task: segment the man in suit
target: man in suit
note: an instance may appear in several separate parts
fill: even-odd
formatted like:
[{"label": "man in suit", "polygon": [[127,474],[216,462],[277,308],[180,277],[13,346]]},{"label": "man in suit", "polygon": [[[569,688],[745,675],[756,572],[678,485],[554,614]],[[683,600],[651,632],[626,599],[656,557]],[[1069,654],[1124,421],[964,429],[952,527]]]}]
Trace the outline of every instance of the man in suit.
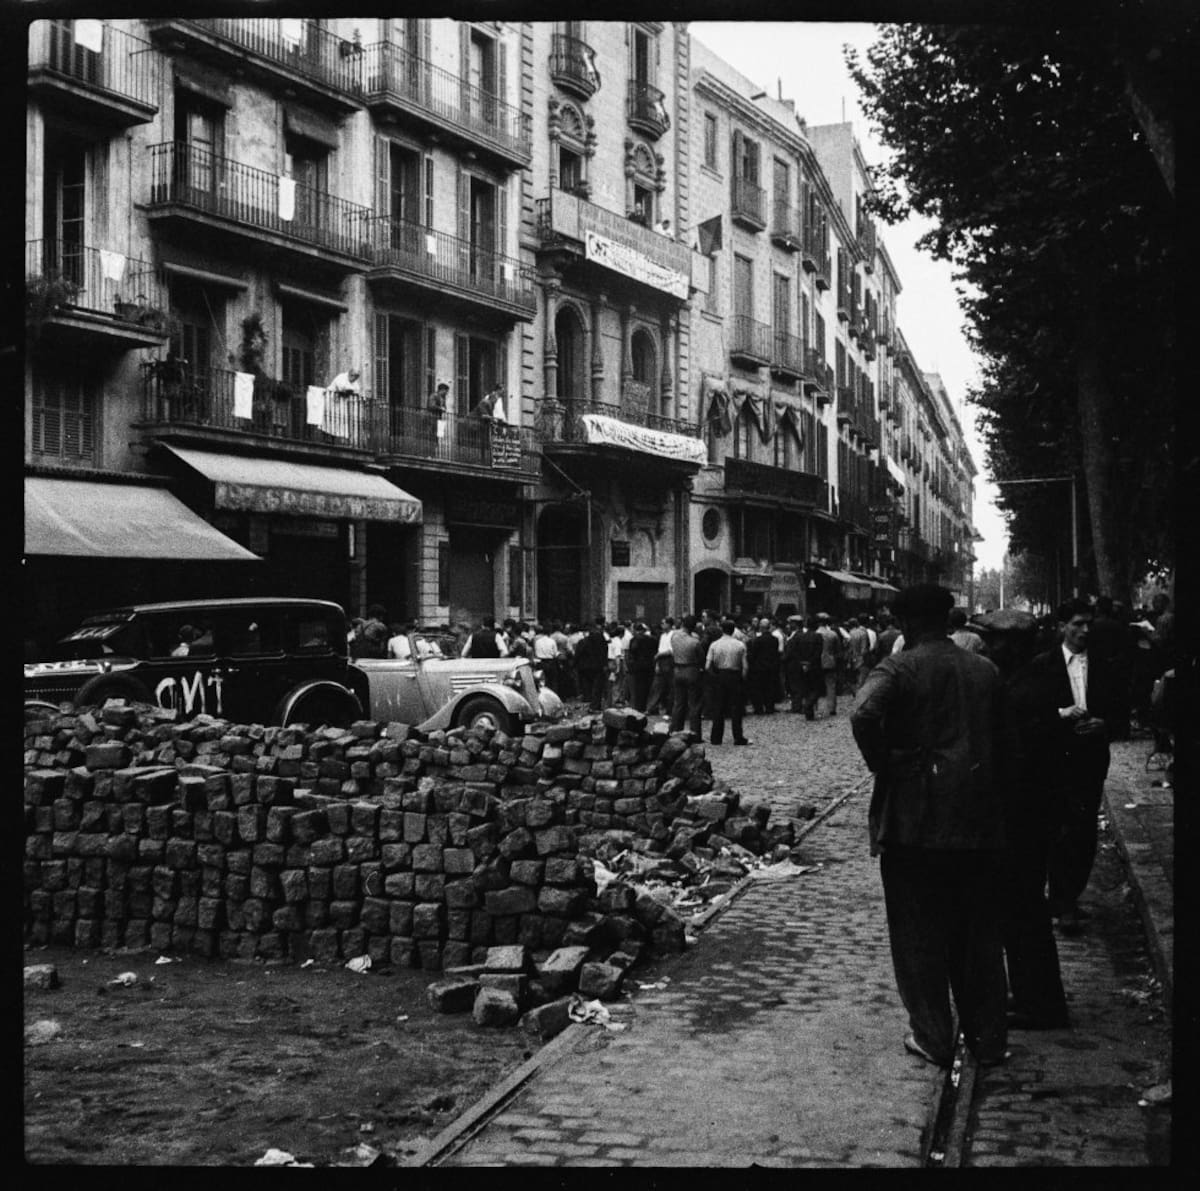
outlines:
[{"label": "man in suit", "polygon": [[764,618],[759,621],[756,634],[746,642],[748,672],[747,683],[749,698],[756,714],[772,714],[775,710],[775,688],[778,674],[780,657],[779,644],[771,629],[770,621]]},{"label": "man in suit", "polygon": [[1108,659],[1090,656],[1088,643],[1094,612],[1084,600],[1072,599],[1061,605],[1056,613],[1061,643],[1037,655],[1016,679],[1018,705],[1022,708],[1023,726],[1046,784],[1048,804],[1056,810],[1048,860],[1050,910],[1065,934],[1080,930],[1077,900],[1087,884],[1097,848],[1097,819],[1110,760],[1109,742],[1121,719],[1120,697]]},{"label": "man in suit", "polygon": [[822,643],[815,630],[816,618],[811,616],[806,623],[802,616],[792,616],[788,621],[791,634],[786,641],[783,653],[783,668],[793,712],[802,712],[807,720],[815,720],[815,707],[824,690],[824,681],[820,667]]},{"label": "man in suit", "polygon": [[869,674],[855,700],[850,719],[855,740],[875,780],[868,819],[872,855],[879,855],[894,973],[911,1028],[903,1043],[912,1054],[943,1067],[952,1064],[955,1040],[951,993],[967,1046],[981,1064],[999,1063],[1006,1057],[1005,974],[1000,921],[1002,848],[1004,843],[1003,688],[996,665],[953,644],[947,633],[952,593],[932,584],[902,590],[894,605],[909,648],[885,658]]}]

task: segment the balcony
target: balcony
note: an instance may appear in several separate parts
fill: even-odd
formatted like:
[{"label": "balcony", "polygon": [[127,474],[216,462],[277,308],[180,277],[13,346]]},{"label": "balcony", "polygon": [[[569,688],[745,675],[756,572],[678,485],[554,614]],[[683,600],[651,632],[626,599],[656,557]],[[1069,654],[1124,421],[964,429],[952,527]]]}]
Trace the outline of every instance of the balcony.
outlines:
[{"label": "balcony", "polygon": [[555,84],[582,99],[587,100],[599,89],[601,82],[595,63],[595,51],[582,39],[556,32],[553,36],[550,65],[551,77]]},{"label": "balcony", "polygon": [[150,44],[106,23],[102,25],[102,40],[99,52],[76,43],[72,21],[44,20],[31,23],[29,34],[28,89],[48,113],[106,134],[151,121],[158,110],[156,70]]},{"label": "balcony", "polygon": [[850,318],[851,300],[849,287],[839,284],[837,292],[836,303],[836,315],[839,321],[844,322],[849,322]]},{"label": "balcony", "polygon": [[817,256],[817,266],[814,278],[814,284],[818,290],[825,291],[831,289],[832,267],[832,260],[829,252]]},{"label": "balcony", "polygon": [[757,368],[770,363],[773,346],[773,333],[769,326],[742,315],[736,315],[731,320],[730,358],[733,362],[749,367]]},{"label": "balcony", "polygon": [[627,94],[627,120],[629,125],[655,141],[670,128],[671,122],[665,106],[665,96],[664,92],[646,82],[633,79],[628,81]]},{"label": "balcony", "polygon": [[197,228],[219,231],[269,250],[278,259],[277,249],[289,250],[295,258],[314,259],[344,271],[358,269],[369,254],[369,209],[297,182],[290,205],[281,177],[178,141],[151,146],[151,193],[147,209],[151,220],[184,223],[194,233]]},{"label": "balcony", "polygon": [[821,250],[817,235],[811,227],[805,226],[802,237],[801,254],[801,266],[806,273],[814,273],[817,269],[821,254]]},{"label": "balcony", "polygon": [[805,349],[804,359],[803,380],[804,391],[809,394],[817,392],[823,388],[824,374],[824,360],[819,348],[810,346]]},{"label": "balcony", "polygon": [[[603,269],[606,281],[620,277],[668,294],[680,301],[687,301],[691,278],[692,254],[687,244],[648,228],[635,221],[560,189],[552,189],[548,198],[537,200],[537,232],[542,251],[566,252]],[[589,232],[599,237],[588,250]]]},{"label": "balcony", "polygon": [[777,199],[772,202],[772,215],[770,235],[773,243],[789,252],[799,251],[801,247],[801,238],[799,230],[799,219],[797,210],[786,202]]},{"label": "balcony", "polygon": [[465,474],[486,475],[526,482],[538,471],[537,441],[533,430],[469,415],[446,414],[440,418],[424,409],[393,406],[377,408],[379,430],[375,439],[375,453],[389,464],[400,464],[420,470],[445,471],[447,463]]},{"label": "balcony", "polygon": [[732,180],[731,219],[736,223],[752,231],[761,231],[766,227],[765,214],[765,191],[755,182],[749,179],[735,176]]},{"label": "balcony", "polygon": [[93,345],[108,344],[120,350],[162,346],[167,336],[166,291],[159,268],[147,261],[96,248],[61,241],[35,240],[26,242],[26,320],[35,336],[45,335],[64,344],[87,342]]},{"label": "balcony", "polygon": [[838,507],[839,519],[860,532],[869,532],[871,528],[871,516],[868,502],[848,489],[838,487]]},{"label": "balcony", "polygon": [[828,508],[828,482],[815,474],[726,457],[724,461],[726,493],[744,499],[764,498],[785,502],[793,507],[808,509],[818,508],[824,510]]},{"label": "balcony", "polygon": [[363,54],[364,99],[373,113],[385,120],[394,119],[397,113],[420,125],[425,133],[451,140],[461,151],[481,151],[508,169],[527,167],[532,159],[532,121],[513,106],[486,90],[473,85],[467,80],[391,43],[379,42],[366,47]]},{"label": "balcony", "polygon": [[317,21],[283,18],[225,18],[171,19],[152,19],[149,24],[151,38],[170,51],[185,53],[237,74],[248,74],[289,98],[296,98],[342,115],[363,106],[363,48],[323,28]]},{"label": "balcony", "polygon": [[799,380],[806,374],[805,351],[802,338],[782,332],[776,331],[772,337],[772,350],[770,366],[772,374],[786,380]]},{"label": "balcony", "polygon": [[[646,474],[645,456],[653,457],[656,467],[677,465],[692,469],[700,467],[707,459],[707,449],[702,440],[700,427],[690,422],[652,413],[631,399],[628,390],[621,404],[572,399],[566,402],[544,401],[539,403],[536,433],[544,451],[575,455],[589,454],[597,447],[617,449],[636,462],[642,475]],[[589,425],[588,414],[604,420],[600,425]]]},{"label": "balcony", "polygon": [[881,412],[889,411],[892,401],[892,388],[890,382],[882,380],[879,393],[879,408]]},{"label": "balcony", "polygon": [[374,402],[367,397],[356,395],[328,399],[317,423],[311,422],[307,394],[278,383],[260,378],[248,407],[240,410],[235,402],[235,371],[221,368],[193,368],[185,361],[153,361],[144,365],[141,428],[163,438],[215,441],[228,445],[240,442],[270,442],[294,453],[350,454],[372,451],[376,439]]},{"label": "balcony", "polygon": [[366,278],[376,289],[420,290],[427,302],[444,301],[470,312],[498,311],[514,319],[532,320],[537,303],[530,273],[517,259],[485,249],[482,245],[416,224],[383,216],[371,216],[363,223],[369,243],[370,266]]},{"label": "balcony", "polygon": [[854,391],[851,385],[838,384],[836,389],[837,401],[837,420],[839,425],[854,425],[856,418],[856,407]]}]

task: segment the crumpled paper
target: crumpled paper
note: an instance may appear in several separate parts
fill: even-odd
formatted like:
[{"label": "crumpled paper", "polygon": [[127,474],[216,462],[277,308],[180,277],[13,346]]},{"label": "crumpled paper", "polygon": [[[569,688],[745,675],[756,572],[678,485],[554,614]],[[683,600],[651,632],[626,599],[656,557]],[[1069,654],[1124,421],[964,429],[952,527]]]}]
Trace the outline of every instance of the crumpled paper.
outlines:
[{"label": "crumpled paper", "polygon": [[367,955],[362,955],[353,958],[346,963],[345,967],[351,971],[364,974],[371,969],[371,958]]},{"label": "crumpled paper", "polygon": [[313,1163],[303,1163],[297,1162],[293,1154],[273,1147],[268,1149],[264,1155],[255,1161],[254,1166],[278,1166],[313,1167]]},{"label": "crumpled paper", "polygon": [[131,971],[127,971],[117,975],[116,977],[108,982],[111,985],[117,985],[129,987],[137,983],[138,979],[137,973]]},{"label": "crumpled paper", "polygon": [[576,994],[568,1007],[568,1016],[570,1020],[587,1024],[598,1024],[611,1031],[622,1031],[627,1028],[627,1024],[612,1022],[610,1012],[599,1000],[585,1001]]},{"label": "crumpled paper", "polygon": [[775,880],[788,879],[801,875],[817,871],[823,866],[819,864],[798,865],[789,859],[776,864],[770,864],[752,868],[749,874],[750,878],[756,880]]}]

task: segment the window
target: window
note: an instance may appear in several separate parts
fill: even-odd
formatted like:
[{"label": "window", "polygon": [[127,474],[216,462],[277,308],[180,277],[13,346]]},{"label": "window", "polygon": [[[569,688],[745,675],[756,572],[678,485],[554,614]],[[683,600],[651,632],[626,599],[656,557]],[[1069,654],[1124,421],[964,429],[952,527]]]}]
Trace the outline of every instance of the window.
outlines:
[{"label": "window", "polygon": [[170,353],[173,358],[186,364],[190,380],[200,384],[215,365],[213,352],[214,342],[224,341],[225,313],[225,299],[219,291],[201,286],[182,278],[172,280],[170,288],[170,306],[177,328],[170,341]]},{"label": "window", "polygon": [[737,150],[735,164],[735,173],[738,178],[757,184],[759,180],[759,146],[757,142],[746,137],[740,132],[736,134],[735,145]]},{"label": "window", "polygon": [[826,331],[825,326],[825,321],[822,315],[814,312],[815,331],[814,335],[815,345],[823,361],[825,358]]},{"label": "window", "polygon": [[791,301],[790,278],[780,274],[774,274],[773,305],[773,328],[776,336],[787,335],[791,333]]},{"label": "window", "polygon": [[753,262],[748,258],[735,254],[734,259],[734,314],[738,317],[752,318],[754,314],[753,289]]},{"label": "window", "polygon": [[718,288],[719,275],[717,264],[717,259],[715,255],[710,255],[705,258],[707,263],[707,278],[708,290],[704,297],[704,311],[711,314],[719,314],[720,310]]},{"label": "window", "polygon": [[44,225],[43,266],[48,277],[58,274],[77,285],[82,285],[85,280],[84,262],[86,241],[86,147],[69,136],[47,131],[43,188]]},{"label": "window", "polygon": [[565,146],[559,145],[559,185],[561,189],[570,193],[576,193],[580,191],[583,178],[582,171],[582,157]]},{"label": "window", "polygon": [[285,142],[284,172],[296,181],[294,224],[319,229],[329,223],[329,152],[325,146],[290,133]]},{"label": "window", "polygon": [[652,190],[635,182],[633,186],[633,198],[631,219],[647,227],[651,226],[654,221],[654,194]]},{"label": "window", "polygon": [[214,200],[222,180],[223,166],[225,109],[186,88],[175,87],[174,137],[178,156],[175,165],[174,184],[186,189],[190,201],[201,203],[206,196]]},{"label": "window", "polygon": [[[456,412],[462,415],[469,414],[487,392],[497,384],[507,386],[507,345],[504,341],[459,333],[455,338],[456,376],[453,399]],[[506,414],[511,403],[506,401]]]},{"label": "window", "polygon": [[566,402],[573,400],[586,400],[587,394],[584,366],[584,330],[575,311],[569,307],[558,310],[555,321],[555,339],[558,351],[558,365],[556,381],[558,401]]},{"label": "window", "polygon": [[665,172],[662,155],[654,153],[646,144],[638,142],[626,147],[625,170],[627,181],[627,217],[648,227],[652,226],[656,219],[656,207],[657,197],[665,187]]},{"label": "window", "polygon": [[656,48],[652,36],[645,30],[635,27],[631,31],[631,75],[634,82],[644,85],[654,83],[656,60]]},{"label": "window", "polygon": [[100,395],[81,368],[74,367],[56,376],[47,376],[44,369],[35,369],[32,408],[31,450],[36,455],[62,462],[96,465],[100,463],[98,451]]},{"label": "window", "polygon": [[426,400],[436,387],[436,330],[415,320],[378,311],[375,316],[374,359],[374,392],[377,398],[385,400],[391,410],[424,408]]},{"label": "window", "polygon": [[557,161],[557,185],[562,189],[586,198],[590,192],[587,177],[587,163],[594,151],[595,137],[589,130],[589,122],[574,105],[564,102],[552,107],[550,130],[552,161]]},{"label": "window", "polygon": [[716,115],[710,112],[704,112],[704,139],[704,165],[713,170],[719,170],[717,157],[718,151],[718,121]]},{"label": "window", "polygon": [[737,413],[733,420],[733,456],[738,459],[749,459],[751,455],[751,443],[756,425],[748,400]]}]

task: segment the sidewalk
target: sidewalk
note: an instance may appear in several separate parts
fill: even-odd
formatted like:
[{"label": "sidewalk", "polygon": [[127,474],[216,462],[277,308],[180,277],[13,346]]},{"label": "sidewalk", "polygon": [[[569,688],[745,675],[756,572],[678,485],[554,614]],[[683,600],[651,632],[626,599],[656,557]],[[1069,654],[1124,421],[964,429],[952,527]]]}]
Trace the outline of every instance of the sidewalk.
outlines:
[{"label": "sidewalk", "polygon": [[1105,790],[1104,809],[1126,868],[1168,1012],[1173,1005],[1174,850],[1173,789],[1155,788],[1152,782],[1166,780],[1166,771],[1145,769],[1153,747],[1150,738],[1114,743],[1109,777]]}]

